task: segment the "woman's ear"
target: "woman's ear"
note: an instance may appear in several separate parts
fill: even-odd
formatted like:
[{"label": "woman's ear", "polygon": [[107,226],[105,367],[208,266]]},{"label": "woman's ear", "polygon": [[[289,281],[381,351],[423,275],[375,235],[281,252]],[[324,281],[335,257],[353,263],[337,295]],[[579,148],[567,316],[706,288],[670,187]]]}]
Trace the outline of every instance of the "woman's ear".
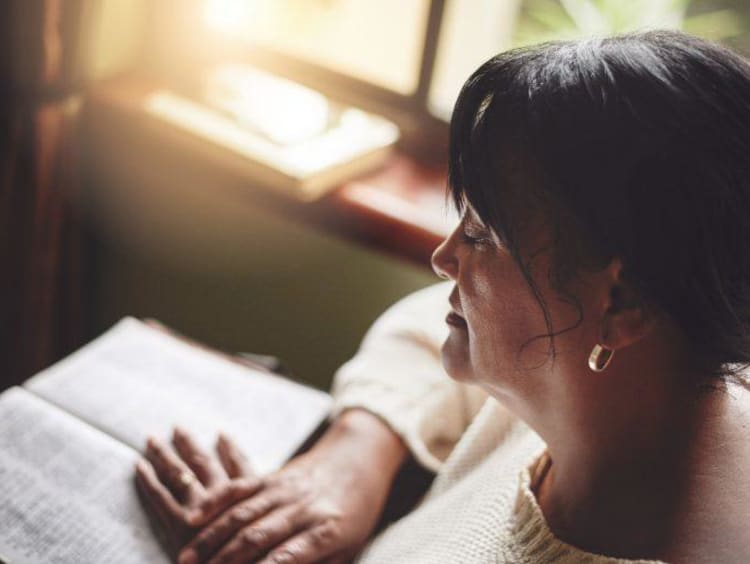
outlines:
[{"label": "woman's ear", "polygon": [[642,339],[653,330],[655,323],[653,315],[634,288],[624,277],[624,269],[621,259],[615,257],[604,270],[603,275],[602,331],[599,344],[608,349],[613,350],[621,349],[631,345]]}]

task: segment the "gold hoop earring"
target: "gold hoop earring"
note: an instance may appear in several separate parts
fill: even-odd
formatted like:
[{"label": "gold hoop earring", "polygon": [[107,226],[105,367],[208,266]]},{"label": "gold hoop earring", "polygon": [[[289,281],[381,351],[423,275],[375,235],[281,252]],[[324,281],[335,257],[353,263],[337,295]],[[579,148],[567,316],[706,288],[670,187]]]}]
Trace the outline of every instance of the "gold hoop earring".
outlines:
[{"label": "gold hoop earring", "polygon": [[591,352],[588,361],[589,368],[595,372],[602,372],[607,368],[611,361],[614,354],[614,350],[607,349],[596,343]]}]

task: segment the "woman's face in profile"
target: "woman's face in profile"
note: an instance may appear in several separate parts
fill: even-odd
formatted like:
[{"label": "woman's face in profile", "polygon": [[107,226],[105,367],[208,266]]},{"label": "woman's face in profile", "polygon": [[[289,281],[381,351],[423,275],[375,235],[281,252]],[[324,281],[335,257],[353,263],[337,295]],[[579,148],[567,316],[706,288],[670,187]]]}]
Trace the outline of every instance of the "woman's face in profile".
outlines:
[{"label": "woman's face in profile", "polygon": [[[548,331],[541,308],[515,260],[493,232],[483,224],[471,207],[467,207],[460,224],[433,254],[433,269],[456,283],[450,297],[452,311],[446,319],[450,330],[442,349],[443,364],[449,375],[457,380],[477,383],[494,396],[527,397],[535,392],[535,382],[542,383],[543,379],[532,375],[545,375],[549,367],[549,339],[545,337]],[[549,284],[550,252],[542,249],[549,246],[549,229],[540,222],[539,226],[531,226],[528,244],[522,246],[521,252],[527,262],[529,256],[534,256],[528,267],[549,310],[553,329],[575,325],[578,311],[563,301]],[[555,339],[558,356],[581,357],[585,363],[582,326]]]}]

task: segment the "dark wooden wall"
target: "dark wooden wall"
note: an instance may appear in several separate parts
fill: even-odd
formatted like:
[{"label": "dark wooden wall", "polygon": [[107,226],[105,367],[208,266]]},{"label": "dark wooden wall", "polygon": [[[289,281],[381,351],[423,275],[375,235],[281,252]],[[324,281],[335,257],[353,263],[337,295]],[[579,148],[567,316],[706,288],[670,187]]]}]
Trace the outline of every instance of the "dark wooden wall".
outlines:
[{"label": "dark wooden wall", "polygon": [[80,26],[88,6],[86,0],[7,0],[0,5],[0,389],[16,384],[79,345],[83,337],[85,278],[83,274],[83,243],[73,204],[79,181],[77,129],[82,83],[80,68]]}]

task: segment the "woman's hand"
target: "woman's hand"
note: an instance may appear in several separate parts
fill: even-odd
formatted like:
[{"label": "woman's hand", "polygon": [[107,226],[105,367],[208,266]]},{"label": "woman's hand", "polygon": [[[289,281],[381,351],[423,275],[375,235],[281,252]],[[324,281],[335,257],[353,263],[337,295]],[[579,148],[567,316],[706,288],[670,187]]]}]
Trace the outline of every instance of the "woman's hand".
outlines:
[{"label": "woman's hand", "polygon": [[396,435],[374,416],[358,409],[343,413],[311,451],[297,458],[275,473],[264,478],[262,488],[253,496],[238,503],[207,526],[179,553],[179,564],[190,564],[209,560],[213,563],[262,561],[303,563],[323,561],[330,562],[347,561],[361,549],[375,528],[397,470],[405,459],[407,451]]},{"label": "woman's hand", "polygon": [[136,463],[136,483],[149,510],[159,522],[166,536],[166,541],[173,555],[191,539],[199,528],[236,502],[254,494],[262,487],[262,481],[253,475],[245,458],[235,445],[224,436],[219,436],[216,446],[217,457],[208,454],[198,447],[187,433],[179,429],[175,429],[172,440],[173,449],[155,438],[148,439],[144,458]]}]

